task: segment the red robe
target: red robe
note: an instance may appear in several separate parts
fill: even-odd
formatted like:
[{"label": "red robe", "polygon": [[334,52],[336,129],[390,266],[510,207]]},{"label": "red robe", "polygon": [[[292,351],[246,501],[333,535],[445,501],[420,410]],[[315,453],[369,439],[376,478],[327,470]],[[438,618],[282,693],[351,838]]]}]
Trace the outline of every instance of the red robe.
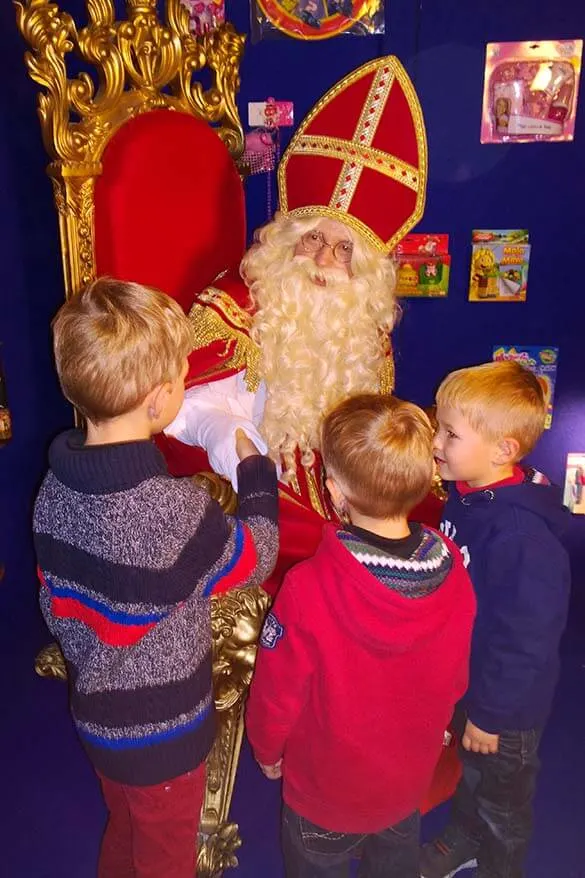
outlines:
[{"label": "red robe", "polygon": [[[257,347],[248,335],[251,319],[247,289],[239,278],[223,278],[216,287],[207,290],[199,296],[190,316],[194,329],[196,346],[189,358],[189,370],[186,381],[187,388],[200,385],[231,376],[241,371],[255,372],[258,359]],[[298,461],[296,483],[292,485],[280,485],[280,550],[277,566],[266,587],[270,594],[275,594],[285,573],[296,563],[313,555],[320,541],[323,526],[328,521],[337,521],[325,484],[325,477],[320,455],[316,453],[316,462],[309,472]],[[211,469],[206,453],[201,449],[188,446],[173,438],[164,436],[159,441],[173,475],[186,476]],[[431,493],[412,514],[412,519],[438,528],[443,503]]]},{"label": "red robe", "polygon": [[[190,356],[186,387],[193,387],[229,377],[244,370],[251,390],[257,385],[258,349],[249,336],[251,314],[248,290],[239,277],[225,277],[197,297],[189,316],[193,326],[194,349]],[[324,472],[321,459],[317,452],[315,465],[308,471],[298,463],[296,484],[279,486],[280,501],[279,524],[280,549],[276,567],[265,588],[271,595],[275,594],[286,572],[295,564],[312,556],[320,543],[324,525],[329,521],[337,521],[325,484]],[[171,475],[186,476],[211,470],[207,455],[203,449],[186,445],[173,437],[161,436],[156,439],[166,458]],[[455,748],[445,748],[443,757],[438,766],[434,784],[423,810],[428,810],[448,798],[453,792],[459,771]],[[434,494],[430,494],[411,514],[411,518],[436,528],[439,524],[443,504]],[[386,379],[381,376],[381,392],[390,392],[387,374]],[[391,357],[388,359],[389,374],[393,374]]]}]

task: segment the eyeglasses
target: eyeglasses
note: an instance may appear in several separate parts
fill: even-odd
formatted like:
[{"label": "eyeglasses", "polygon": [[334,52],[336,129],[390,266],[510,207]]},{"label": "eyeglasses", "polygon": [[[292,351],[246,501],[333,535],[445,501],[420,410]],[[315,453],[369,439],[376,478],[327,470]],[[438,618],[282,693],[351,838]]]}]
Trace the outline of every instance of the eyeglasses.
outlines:
[{"label": "eyeglasses", "polygon": [[315,254],[322,250],[325,246],[330,248],[337,262],[344,264],[350,263],[353,255],[353,243],[348,240],[343,240],[338,242],[334,245],[329,244],[325,239],[321,232],[315,230],[305,233],[301,238],[301,243],[306,253]]}]

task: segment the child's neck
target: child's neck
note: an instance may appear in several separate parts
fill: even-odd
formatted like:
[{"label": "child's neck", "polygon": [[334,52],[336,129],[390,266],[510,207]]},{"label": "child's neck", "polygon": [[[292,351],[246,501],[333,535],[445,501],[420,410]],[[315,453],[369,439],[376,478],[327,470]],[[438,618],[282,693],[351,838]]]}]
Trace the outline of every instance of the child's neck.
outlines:
[{"label": "child's neck", "polygon": [[476,478],[467,482],[470,488],[483,488],[500,482],[510,478],[514,475],[514,464],[510,464],[504,466],[492,467],[487,471]]},{"label": "child's neck", "polygon": [[349,509],[350,522],[355,526],[381,537],[389,539],[403,539],[410,536],[410,528],[406,516],[402,516],[397,518],[385,519],[374,518],[362,514],[353,509]]},{"label": "child's neck", "polygon": [[111,444],[136,441],[142,441],[151,439],[151,431],[148,422],[139,417],[134,417],[134,413],[106,420],[97,424],[87,421],[85,445],[94,445]]}]

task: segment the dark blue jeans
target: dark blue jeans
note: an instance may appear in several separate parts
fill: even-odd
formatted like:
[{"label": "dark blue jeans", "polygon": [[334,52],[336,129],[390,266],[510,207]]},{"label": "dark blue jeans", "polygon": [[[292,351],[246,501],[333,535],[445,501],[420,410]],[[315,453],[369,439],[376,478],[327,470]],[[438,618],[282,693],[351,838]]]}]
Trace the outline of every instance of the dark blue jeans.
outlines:
[{"label": "dark blue jeans", "polygon": [[477,878],[524,878],[523,866],[533,827],[533,800],[539,766],[538,747],[542,733],[538,730],[504,732],[500,736],[497,754],[484,755],[460,750],[463,767],[463,776],[454,795],[452,821],[467,836],[478,843],[478,867]]},{"label": "dark blue jeans", "polygon": [[292,811],[288,806],[284,804],[282,819],[282,843],[287,878],[350,878],[350,860],[360,858],[359,877],[364,878],[419,878],[419,842],[420,814],[416,812],[395,826],[371,835],[333,832],[316,825]]}]

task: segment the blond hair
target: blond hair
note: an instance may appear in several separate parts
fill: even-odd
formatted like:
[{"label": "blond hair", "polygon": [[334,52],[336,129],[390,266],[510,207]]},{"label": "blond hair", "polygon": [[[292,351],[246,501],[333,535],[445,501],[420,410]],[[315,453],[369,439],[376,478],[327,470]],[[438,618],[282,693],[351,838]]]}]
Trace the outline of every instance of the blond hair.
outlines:
[{"label": "blond hair", "polygon": [[428,416],[418,406],[387,395],[363,394],[348,399],[328,414],[322,426],[322,453],[327,473],[337,481],[347,500],[359,513],[375,518],[394,518],[407,515],[427,494],[431,487],[434,471],[432,448],[433,432]]},{"label": "blond hair", "polygon": [[435,400],[439,406],[455,409],[466,419],[473,430],[489,441],[496,442],[508,437],[515,439],[520,447],[519,459],[527,454],[534,446],[543,432],[547,406],[544,391],[535,375],[528,369],[513,361],[497,361],[463,369],[450,373],[441,384]]},{"label": "blond hair", "polygon": [[136,408],[153,388],[165,382],[176,380],[192,347],[189,323],[179,305],[166,294],[139,284],[102,277],[68,300],[60,309],[53,322],[54,350],[57,370],[63,394],[86,418],[95,423],[125,414]]},{"label": "blond hair", "polygon": [[302,235],[316,228],[323,216],[294,219],[277,214],[274,220],[259,231],[256,242],[242,262],[242,274],[248,285],[255,308],[251,333],[261,352],[260,373],[266,384],[268,392],[262,427],[272,458],[284,460],[284,479],[290,478],[295,470],[295,451],[299,447],[303,466],[310,467],[314,461],[313,450],[320,446],[320,429],[324,412],[352,394],[378,391],[388,349],[389,337],[398,312],[395,297],[395,269],[391,260],[375,250],[362,238],[348,228],[347,233],[353,244],[352,277],[335,278],[325,293],[309,279],[294,250]]}]

